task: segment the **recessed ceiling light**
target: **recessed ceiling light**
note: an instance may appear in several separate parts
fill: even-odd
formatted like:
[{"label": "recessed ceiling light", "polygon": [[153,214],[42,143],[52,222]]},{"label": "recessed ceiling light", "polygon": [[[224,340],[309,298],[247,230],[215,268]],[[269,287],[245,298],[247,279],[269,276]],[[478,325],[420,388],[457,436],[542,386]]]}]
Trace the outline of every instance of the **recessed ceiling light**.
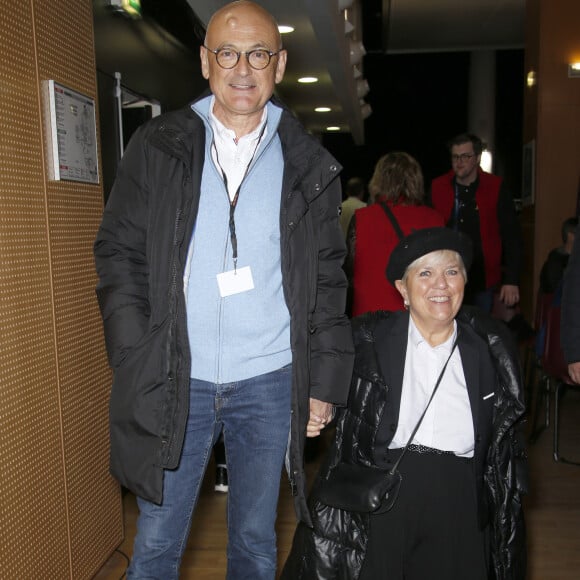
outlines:
[{"label": "recessed ceiling light", "polygon": [[329,107],[316,107],[315,110],[315,112],[330,112],[331,110],[331,108]]},{"label": "recessed ceiling light", "polygon": [[330,126],[325,129],[328,131],[340,131],[340,127],[338,126]]},{"label": "recessed ceiling light", "polygon": [[302,77],[298,79],[299,84],[300,83],[314,83],[318,82],[318,78],[316,77]]},{"label": "recessed ceiling light", "polygon": [[294,31],[294,27],[287,25],[279,25],[278,28],[280,34],[285,34],[290,33]]}]

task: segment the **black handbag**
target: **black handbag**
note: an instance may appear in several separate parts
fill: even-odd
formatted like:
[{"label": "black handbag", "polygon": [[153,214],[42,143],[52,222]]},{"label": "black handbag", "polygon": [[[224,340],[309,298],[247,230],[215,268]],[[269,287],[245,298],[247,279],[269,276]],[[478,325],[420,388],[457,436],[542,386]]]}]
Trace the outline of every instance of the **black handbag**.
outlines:
[{"label": "black handbag", "polygon": [[316,492],[316,496],[319,501],[326,505],[352,512],[373,513],[379,514],[389,511],[396,502],[402,480],[398,467],[425,416],[457,344],[457,337],[448,358],[443,367],[427,404],[399,457],[391,469],[387,471],[376,467],[344,462],[340,462],[331,469],[328,477],[320,479]]},{"label": "black handbag", "polygon": [[317,498],[326,505],[352,512],[363,512],[382,513],[391,509],[397,498],[402,478],[400,472],[396,469],[387,472],[375,467],[368,467],[358,464],[350,464],[341,462],[332,469],[329,476],[317,490]]}]

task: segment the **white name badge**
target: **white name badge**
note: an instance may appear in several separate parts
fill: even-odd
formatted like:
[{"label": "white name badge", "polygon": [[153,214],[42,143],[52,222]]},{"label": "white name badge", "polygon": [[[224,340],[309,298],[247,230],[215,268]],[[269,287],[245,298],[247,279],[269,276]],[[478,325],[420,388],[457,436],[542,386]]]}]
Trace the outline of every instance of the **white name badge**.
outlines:
[{"label": "white name badge", "polygon": [[251,270],[249,266],[248,266],[237,269],[217,274],[217,280],[221,297],[225,297],[236,294],[248,291],[253,289],[254,285]]}]

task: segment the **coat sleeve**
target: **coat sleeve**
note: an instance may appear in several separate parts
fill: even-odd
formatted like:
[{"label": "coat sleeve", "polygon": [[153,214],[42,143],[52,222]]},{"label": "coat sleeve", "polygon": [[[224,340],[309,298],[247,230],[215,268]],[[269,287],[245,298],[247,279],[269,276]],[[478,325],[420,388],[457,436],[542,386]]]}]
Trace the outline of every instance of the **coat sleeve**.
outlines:
[{"label": "coat sleeve", "polygon": [[[353,513],[323,504],[318,499],[319,484],[328,477],[331,467],[338,463],[342,454],[352,455],[351,447],[356,438],[349,429],[355,419],[348,418],[351,405],[355,405],[358,414],[359,397],[351,397],[348,409],[341,409],[338,415],[333,441],[312,484],[308,502],[312,525],[299,522],[294,535],[292,545],[281,575],[281,580],[326,580],[342,578],[358,578],[364,559],[368,540],[370,515],[362,513]],[[354,376],[352,380],[353,392],[360,383]]]},{"label": "coat sleeve", "polygon": [[564,275],[563,293],[562,300],[562,308],[561,341],[565,359],[568,364],[580,361],[580,226],[578,226],[575,233],[575,240],[573,249],[569,259],[567,268]]},{"label": "coat sleeve", "polygon": [[496,580],[524,580],[526,576],[526,539],[525,524],[522,506],[522,496],[527,492],[528,482],[527,463],[521,422],[518,426],[513,426],[490,455],[486,480],[490,491],[492,508],[490,521],[492,562]]},{"label": "coat sleeve", "polygon": [[521,370],[517,347],[508,330],[502,323],[472,309],[475,316],[475,330],[487,341],[496,371],[497,393],[494,404],[493,433],[488,453],[486,469],[484,477],[490,505],[490,547],[495,580],[524,580],[526,576],[526,538],[522,499],[528,488],[528,470],[523,431],[525,418]]},{"label": "coat sleeve", "polygon": [[146,332],[150,310],[148,298],[148,265],[146,256],[148,209],[148,193],[145,181],[146,171],[142,132],[140,127],[133,137],[121,162],[115,182],[108,200],[94,246],[96,268],[99,279],[96,290],[104,325],[105,338],[110,365],[116,369],[128,351]]},{"label": "coat sleeve", "polygon": [[311,397],[338,405],[344,405],[347,399],[354,358],[354,351],[350,323],[345,313],[347,289],[347,282],[343,267],[346,251],[344,236],[340,227],[338,209],[341,204],[341,191],[339,178],[336,176],[325,191],[315,200],[313,210],[318,217],[315,234],[318,241],[318,262],[314,308],[312,313],[310,330],[311,340]]},{"label": "coat sleeve", "polygon": [[348,287],[346,312],[350,316],[352,316],[352,312],[354,296],[354,266],[356,246],[356,211],[350,220],[347,232],[346,238],[347,252],[343,268],[347,277]]}]

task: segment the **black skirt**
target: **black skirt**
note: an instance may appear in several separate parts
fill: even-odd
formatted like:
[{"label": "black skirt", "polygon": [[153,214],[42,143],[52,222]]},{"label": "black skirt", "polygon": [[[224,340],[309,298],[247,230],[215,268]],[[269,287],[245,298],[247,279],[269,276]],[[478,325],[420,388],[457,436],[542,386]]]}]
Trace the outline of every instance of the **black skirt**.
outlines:
[{"label": "black skirt", "polygon": [[[398,499],[391,511],[383,514],[371,515],[369,539],[364,562],[359,580],[484,580],[488,578],[489,549],[485,530],[480,530],[478,526],[476,488],[473,460],[449,454],[420,453],[407,451],[399,466],[402,482]],[[401,450],[394,450],[389,452],[396,459]]]}]

